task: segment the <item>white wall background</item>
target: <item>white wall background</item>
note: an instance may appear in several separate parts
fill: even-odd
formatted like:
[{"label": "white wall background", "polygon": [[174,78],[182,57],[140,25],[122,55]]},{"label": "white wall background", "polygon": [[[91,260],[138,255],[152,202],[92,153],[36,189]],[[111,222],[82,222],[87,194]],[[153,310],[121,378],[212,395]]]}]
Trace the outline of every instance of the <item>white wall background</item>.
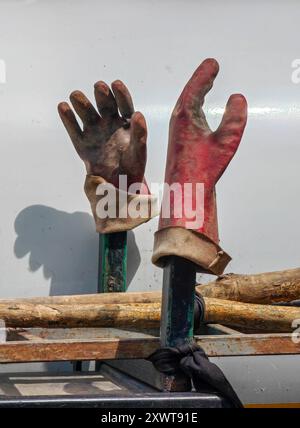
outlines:
[{"label": "white wall background", "polygon": [[[240,149],[218,186],[218,204],[221,244],[234,258],[226,272],[258,272],[300,266],[300,233],[298,228],[300,183],[300,85],[292,82],[292,60],[300,58],[299,37],[300,3],[296,0],[283,1],[269,0],[246,2],[236,1],[156,0],[80,0],[0,0],[0,172],[0,297],[5,297],[94,292],[96,288],[97,266],[97,239],[86,198],[83,193],[84,170],[56,113],[56,103],[66,99],[73,89],[82,89],[92,99],[93,83],[101,79],[110,83],[118,77],[126,82],[134,97],[136,109],[144,112],[149,127],[147,181],[163,181],[167,141],[169,114],[184,84],[201,61],[207,57],[215,57],[220,63],[220,73],[206,101],[209,123],[216,128],[227,99],[231,93],[241,92],[247,97],[249,105],[249,120]],[[162,272],[150,263],[156,219],[134,231],[130,238],[129,265],[129,290],[160,289]],[[300,400],[300,385],[292,386],[295,400]],[[230,370],[230,377],[238,384],[241,377]],[[255,394],[249,385],[248,398]],[[263,401],[272,397],[264,394]]]}]

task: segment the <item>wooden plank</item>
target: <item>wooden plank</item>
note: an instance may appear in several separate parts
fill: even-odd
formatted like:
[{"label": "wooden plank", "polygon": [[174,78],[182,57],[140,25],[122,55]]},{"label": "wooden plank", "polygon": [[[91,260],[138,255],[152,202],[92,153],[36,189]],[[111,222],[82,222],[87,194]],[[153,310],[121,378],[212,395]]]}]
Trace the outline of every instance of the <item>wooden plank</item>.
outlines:
[{"label": "wooden plank", "polygon": [[[160,346],[159,338],[134,338],[134,333],[132,339],[76,339],[33,341],[13,341],[4,343],[0,343],[0,363],[17,362],[69,361],[70,360],[98,360],[121,359],[141,359],[146,358]],[[292,339],[292,334],[257,334],[253,335],[230,335],[208,336],[199,336],[195,337],[196,342],[201,346],[210,357],[220,356],[224,357],[231,356],[274,355],[287,355],[300,354],[300,343],[295,343]]]}]

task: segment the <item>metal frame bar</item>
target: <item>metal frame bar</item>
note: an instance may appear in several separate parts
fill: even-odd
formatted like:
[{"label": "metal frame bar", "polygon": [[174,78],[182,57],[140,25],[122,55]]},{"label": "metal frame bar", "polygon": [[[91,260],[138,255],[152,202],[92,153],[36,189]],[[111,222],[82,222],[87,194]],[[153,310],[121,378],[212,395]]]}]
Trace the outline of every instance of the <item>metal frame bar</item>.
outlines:
[{"label": "metal frame bar", "polygon": [[0,398],[0,409],[5,408],[89,408],[105,409],[114,408],[157,409],[165,408],[174,410],[174,408],[190,408],[194,409],[209,408],[230,408],[230,404],[224,398],[212,393],[179,393],[171,395],[157,392],[155,393],[141,393],[118,395],[109,394],[96,396],[84,396],[68,397],[62,396],[24,397]]},{"label": "metal frame bar", "polygon": [[[7,334],[8,340],[0,345],[0,363],[59,361],[77,361],[127,359],[145,359],[160,346],[159,338],[151,335],[118,330],[112,332],[107,329],[92,329],[91,333],[88,329],[33,329],[8,329]],[[204,349],[208,356],[213,357],[220,356],[224,357],[235,356],[271,355],[285,355],[300,354],[300,344],[293,340],[293,335],[289,333],[283,334],[239,334],[228,334],[195,336],[195,341]]]}]

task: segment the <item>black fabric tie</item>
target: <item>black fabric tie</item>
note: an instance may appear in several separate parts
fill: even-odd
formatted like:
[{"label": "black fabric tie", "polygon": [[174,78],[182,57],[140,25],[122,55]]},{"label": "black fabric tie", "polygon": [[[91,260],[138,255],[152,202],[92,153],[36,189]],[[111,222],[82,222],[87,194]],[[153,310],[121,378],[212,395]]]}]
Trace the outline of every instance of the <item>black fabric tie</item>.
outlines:
[{"label": "black fabric tie", "polygon": [[193,384],[196,391],[203,391],[203,389],[210,387],[229,401],[234,408],[243,408],[242,404],[234,390],[220,368],[210,361],[202,348],[196,344],[192,343],[176,347],[170,347],[158,349],[152,354],[148,358],[153,364],[158,371],[163,373],[166,375],[174,375],[180,371],[184,372],[188,377],[192,379]]}]

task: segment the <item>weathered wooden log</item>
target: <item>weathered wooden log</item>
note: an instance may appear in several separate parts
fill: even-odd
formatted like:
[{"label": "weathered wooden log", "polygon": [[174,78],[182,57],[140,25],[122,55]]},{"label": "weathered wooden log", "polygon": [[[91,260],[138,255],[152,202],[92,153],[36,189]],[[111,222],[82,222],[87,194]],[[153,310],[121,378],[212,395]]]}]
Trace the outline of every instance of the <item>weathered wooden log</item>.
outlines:
[{"label": "weathered wooden log", "polygon": [[[16,304],[0,304],[0,319],[4,320],[7,327],[55,327],[59,328],[74,327],[113,327],[141,329],[159,328],[160,316],[160,303],[137,303],[99,304],[94,302],[93,304],[53,305],[28,304],[24,303]],[[289,332],[293,330],[292,324],[294,320],[300,319],[300,308],[249,304],[205,297],[205,313],[204,322],[210,324],[217,323],[245,330],[271,332]]]},{"label": "weathered wooden log", "polygon": [[205,323],[213,324],[217,323],[243,330],[244,331],[248,330],[266,332],[292,332],[297,326],[293,325],[294,320],[299,320],[300,325],[300,308],[279,306],[244,303],[226,300],[211,298],[204,298],[206,307],[205,314]]},{"label": "weathered wooden log", "polygon": [[83,304],[81,305],[90,304],[111,304],[134,303],[155,303],[161,301],[161,292],[128,292],[124,293],[116,292],[111,292],[109,293],[88,294],[80,295],[72,295],[50,296],[26,298],[18,298],[0,299],[0,304],[22,304],[49,305],[76,305]]},{"label": "weathered wooden log", "polygon": [[55,327],[59,328],[80,327],[124,327],[140,329],[149,329],[158,327],[160,320],[160,303],[151,303],[146,304],[142,303],[102,304],[82,304],[62,305],[40,304],[26,303],[10,304],[0,303],[0,319],[5,322],[6,327]]},{"label": "weathered wooden log", "polygon": [[249,303],[269,304],[281,302],[288,302],[294,300],[300,299],[300,268],[287,270],[250,275],[234,274],[229,274],[223,275],[216,280],[204,285],[198,285],[196,288],[203,296],[242,302]]},{"label": "weathered wooden log", "polygon": [[[203,285],[199,285],[195,288],[205,297],[209,297],[248,303],[267,304],[282,302],[288,302],[300,299],[300,268],[287,270],[250,275],[234,274],[229,274],[223,275],[216,280]],[[108,303],[112,304],[123,303],[146,303],[159,302],[161,299],[161,292],[135,292],[133,293],[120,293],[76,295],[60,296],[53,296],[26,298],[20,298],[0,300],[0,303],[14,303],[18,304],[23,303],[59,305],[86,304],[95,303],[104,304]]]}]

